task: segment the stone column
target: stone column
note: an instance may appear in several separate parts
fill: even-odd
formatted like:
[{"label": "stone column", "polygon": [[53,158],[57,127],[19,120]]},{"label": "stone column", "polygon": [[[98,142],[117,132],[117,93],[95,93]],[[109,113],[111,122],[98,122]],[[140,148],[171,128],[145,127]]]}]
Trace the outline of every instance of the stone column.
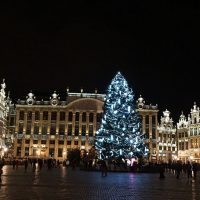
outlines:
[{"label": "stone column", "polygon": [[40,111],[40,115],[39,128],[39,134],[42,134],[42,129],[43,115],[43,111]]},{"label": "stone column", "polygon": [[149,157],[151,163],[152,160],[152,155],[153,151],[152,142],[152,114],[149,114],[149,147],[150,159]]}]

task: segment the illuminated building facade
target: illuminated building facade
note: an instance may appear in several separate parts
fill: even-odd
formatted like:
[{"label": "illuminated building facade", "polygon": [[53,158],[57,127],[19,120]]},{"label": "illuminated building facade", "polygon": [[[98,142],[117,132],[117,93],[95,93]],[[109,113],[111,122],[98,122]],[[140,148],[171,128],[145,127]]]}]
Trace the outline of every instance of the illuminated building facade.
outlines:
[{"label": "illuminated building facade", "polygon": [[[189,146],[188,128],[188,121],[183,113],[183,111],[181,115],[180,114],[179,122],[177,124],[177,137],[178,153],[178,159],[184,162],[188,162],[186,161],[188,160],[190,155]],[[189,119],[191,118],[188,115]]]},{"label": "illuminated building facade", "polygon": [[16,137],[14,144],[14,157],[38,157],[47,158],[52,157],[61,160],[66,159],[68,151],[75,148],[89,150],[94,142],[94,136],[100,125],[105,95],[94,93],[83,93],[83,89],[80,93],[70,93],[67,89],[67,96],[64,101],[60,99],[58,94],[54,92],[49,100],[36,100],[36,98],[32,92],[30,92],[25,100],[19,100],[16,106],[16,127],[15,131]]},{"label": "illuminated building facade", "polygon": [[176,159],[177,159],[177,146],[176,133],[176,129],[174,125],[173,126],[173,121],[171,117],[170,119],[170,112],[167,110],[163,112],[163,116],[161,118],[160,124],[158,124],[158,142],[159,152],[158,157],[159,155],[159,161],[160,161],[167,162],[165,163],[171,162]]},{"label": "illuminated building facade", "polygon": [[199,106],[198,108],[195,102],[191,111],[189,116],[188,114],[188,118],[187,122],[184,115],[180,115],[180,119],[178,124],[177,131],[179,143],[178,148],[179,146],[178,157],[180,159],[186,162],[187,160],[191,161],[195,161],[200,163],[200,113]]},{"label": "illuminated building facade", "polygon": [[151,162],[157,162],[158,158],[158,133],[157,129],[158,117],[158,106],[156,105],[146,105],[144,99],[140,96],[137,101],[137,111],[138,111],[141,118],[142,126],[142,132],[145,136],[145,142],[149,151],[148,160]]}]

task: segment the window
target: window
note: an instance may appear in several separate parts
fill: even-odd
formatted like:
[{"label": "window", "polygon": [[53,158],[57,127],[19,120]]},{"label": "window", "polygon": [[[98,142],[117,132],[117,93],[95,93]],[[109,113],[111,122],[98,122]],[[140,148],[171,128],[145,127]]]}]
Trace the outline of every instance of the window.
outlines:
[{"label": "window", "polygon": [[79,134],[79,125],[75,125],[75,136],[78,136]]},{"label": "window", "polygon": [[171,147],[168,147],[168,151],[171,151]]},{"label": "window", "polygon": [[72,112],[69,112],[68,117],[68,121],[72,122],[72,118],[73,116]]},{"label": "window", "polygon": [[33,140],[33,144],[38,144],[38,140]]},{"label": "window", "polygon": [[193,146],[193,139],[191,139],[190,143],[191,141],[191,148],[195,148]]},{"label": "window", "polygon": [[65,124],[60,124],[59,127],[59,133],[60,135],[64,135],[65,133]]},{"label": "window", "polygon": [[83,112],[82,115],[82,122],[86,122],[86,112]]},{"label": "window", "polygon": [[28,123],[27,125],[26,134],[30,135],[31,133],[31,123]]},{"label": "window", "polygon": [[14,117],[10,117],[10,124],[8,125],[13,126],[15,125],[15,122]]},{"label": "window", "polygon": [[64,145],[64,140],[60,140],[58,141],[59,145]]},{"label": "window", "polygon": [[89,136],[92,137],[93,135],[93,125],[89,125]]},{"label": "window", "polygon": [[162,150],[162,146],[159,146],[159,150]]},{"label": "window", "polygon": [[25,147],[25,156],[29,156],[29,147]]},{"label": "window", "polygon": [[152,139],[156,139],[156,132],[155,128],[152,128]]},{"label": "window", "polygon": [[25,140],[25,144],[30,144],[30,140]]},{"label": "window", "polygon": [[56,131],[56,124],[51,124],[50,134],[53,135],[55,135]]},{"label": "window", "polygon": [[67,145],[71,145],[71,140],[68,140],[67,143]]},{"label": "window", "polygon": [[22,144],[22,139],[18,139],[17,142],[18,144]]},{"label": "window", "polygon": [[166,146],[164,146],[164,150],[166,151]]},{"label": "window", "polygon": [[57,117],[57,112],[51,112],[51,121],[56,121]]},{"label": "window", "polygon": [[23,128],[24,124],[23,123],[19,123],[19,128],[18,132],[19,134],[23,134]]},{"label": "window", "polygon": [[21,147],[17,147],[17,156],[21,157]]},{"label": "window", "polygon": [[24,120],[24,111],[20,111],[19,116],[19,120]]},{"label": "window", "polygon": [[153,115],[152,118],[152,124],[155,128],[156,122],[156,116]]},{"label": "window", "polygon": [[194,128],[194,135],[197,135],[197,128]]},{"label": "window", "polygon": [[89,113],[89,122],[93,122],[94,114],[93,113]]},{"label": "window", "polygon": [[58,157],[62,157],[63,151],[63,149],[62,148],[58,148]]},{"label": "window", "polygon": [[43,120],[48,120],[48,111],[44,111],[43,114]]},{"label": "window", "polygon": [[76,112],[75,115],[75,121],[79,121],[79,112]]},{"label": "window", "polygon": [[188,137],[188,132],[185,132],[185,137]]},{"label": "window", "polygon": [[85,146],[85,141],[81,141],[81,145],[84,146]]},{"label": "window", "polygon": [[41,144],[46,144],[46,140],[41,140]]},{"label": "window", "polygon": [[147,114],[145,117],[145,124],[149,124],[149,116]]},{"label": "window", "polygon": [[49,148],[49,153],[51,157],[54,157],[54,148]]},{"label": "window", "polygon": [[78,141],[74,141],[74,145],[78,145]]},{"label": "window", "polygon": [[39,134],[39,124],[35,124],[34,129],[34,134]]},{"label": "window", "polygon": [[172,147],[172,151],[175,151],[175,147]]},{"label": "window", "polygon": [[42,127],[42,134],[45,135],[47,134],[47,124],[43,124]]},{"label": "window", "polygon": [[40,113],[41,112],[37,111],[35,113],[35,119],[36,121],[40,120]]},{"label": "window", "polygon": [[32,120],[32,112],[30,111],[28,111],[27,116],[27,120],[30,121]]},{"label": "window", "polygon": [[55,144],[55,140],[50,140],[50,144]]},{"label": "window", "polygon": [[72,124],[68,124],[68,135],[71,136],[72,134]]},{"label": "window", "polygon": [[184,150],[184,142],[182,142],[182,148],[180,149]]},{"label": "window", "polygon": [[60,121],[65,121],[65,112],[60,112]]},{"label": "window", "polygon": [[85,136],[86,134],[86,125],[82,125],[82,136]]},{"label": "window", "polygon": [[185,142],[185,149],[188,150],[188,142]]}]

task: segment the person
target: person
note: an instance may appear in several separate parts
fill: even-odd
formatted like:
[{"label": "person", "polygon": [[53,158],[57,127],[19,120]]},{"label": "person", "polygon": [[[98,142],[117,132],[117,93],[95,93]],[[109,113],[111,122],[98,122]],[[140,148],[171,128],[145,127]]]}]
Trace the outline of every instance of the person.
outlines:
[{"label": "person", "polygon": [[15,169],[16,163],[16,161],[14,157],[12,164],[13,165],[13,169]]},{"label": "person", "polygon": [[104,159],[101,163],[101,168],[100,166],[101,172],[102,177],[108,176],[107,175],[107,166],[105,161]]},{"label": "person", "polygon": [[43,160],[42,159],[38,159],[38,163],[39,171],[41,171],[43,164]]},{"label": "person", "polygon": [[163,162],[162,165],[161,163],[159,168],[160,176],[160,177],[158,178],[163,179],[165,178],[164,174],[165,170]]},{"label": "person", "polygon": [[2,181],[1,177],[3,173],[3,171],[4,161],[2,160],[0,160],[0,183]]},{"label": "person", "polygon": [[187,167],[187,173],[188,181],[191,177],[192,179],[192,166],[190,162],[188,160],[187,164],[186,169]]},{"label": "person", "polygon": [[24,162],[25,172],[27,172],[28,164],[28,159],[26,158]]},{"label": "person", "polygon": [[194,180],[196,180],[197,177],[198,165],[195,161],[193,164],[192,170],[193,169]]},{"label": "person", "polygon": [[181,171],[182,171],[182,165],[180,161],[178,161],[175,166],[176,174],[176,178],[179,179]]},{"label": "person", "polygon": [[67,158],[66,163],[66,167],[68,168],[70,164],[70,162]]}]

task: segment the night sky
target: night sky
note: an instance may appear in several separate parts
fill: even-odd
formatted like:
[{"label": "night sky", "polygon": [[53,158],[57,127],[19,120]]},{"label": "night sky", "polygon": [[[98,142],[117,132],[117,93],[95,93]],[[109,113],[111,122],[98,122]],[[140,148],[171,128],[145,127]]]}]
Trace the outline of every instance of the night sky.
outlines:
[{"label": "night sky", "polygon": [[192,2],[186,4],[167,1],[153,1],[135,0],[133,1],[111,1],[105,5],[102,0],[97,3],[93,1],[68,1],[36,2],[32,3],[28,1],[15,4],[8,3],[1,6],[0,22],[1,26],[0,37],[0,79],[6,78],[7,90],[11,91],[12,100],[23,99],[31,89],[36,96],[50,96],[55,89],[64,99],[66,87],[69,86],[71,92],[79,92],[82,86],[85,92],[93,92],[96,87],[100,93],[105,93],[107,87],[117,71],[121,71],[138,97],[141,93],[147,103],[158,104],[161,115],[166,108],[172,112],[172,117],[176,121],[182,109],[187,116],[195,100],[200,107],[200,82],[198,70],[200,63],[200,33],[199,29],[200,11],[199,4]]}]

